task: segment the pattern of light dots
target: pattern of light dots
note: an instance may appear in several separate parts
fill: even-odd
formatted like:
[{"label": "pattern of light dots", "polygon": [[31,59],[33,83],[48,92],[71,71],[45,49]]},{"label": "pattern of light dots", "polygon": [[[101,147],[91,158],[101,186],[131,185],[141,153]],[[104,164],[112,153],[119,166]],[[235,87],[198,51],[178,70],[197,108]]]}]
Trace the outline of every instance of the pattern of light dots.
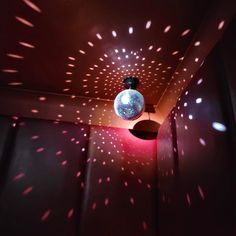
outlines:
[{"label": "pattern of light dots", "polygon": [[[35,207],[34,214],[29,213],[27,205],[24,210],[28,215],[26,218],[31,222],[29,217],[39,222],[44,223],[49,222],[58,217],[58,207],[63,211],[60,215],[64,221],[74,219],[79,217],[82,221],[86,214],[92,214],[98,221],[101,217],[100,210],[103,209],[104,218],[111,215],[116,208],[121,204],[127,205],[123,213],[135,219],[137,230],[148,230],[154,219],[152,214],[147,213],[153,210],[154,203],[152,200],[156,190],[157,185],[156,180],[156,140],[143,140],[132,135],[129,130],[123,129],[83,125],[85,124],[71,124],[55,121],[46,121],[23,119],[13,116],[13,120],[19,128],[19,136],[25,139],[17,138],[14,146],[15,154],[21,150],[28,150],[18,158],[16,154],[12,159],[12,164],[9,171],[10,175],[2,196],[7,196],[14,187],[16,190],[17,203],[12,210],[16,211],[23,201],[27,201],[35,203],[30,207]],[[87,198],[84,205],[85,211],[81,212],[78,208],[78,201],[82,201],[84,191],[87,191]],[[136,212],[140,207],[146,209],[142,216],[142,220],[135,216]],[[66,180],[66,185],[63,184],[57,185],[59,179],[62,181]],[[115,197],[114,192],[120,192],[120,198]],[[40,205],[40,212],[36,207]],[[122,224],[129,224],[126,220]],[[150,152],[145,152],[148,147]],[[7,206],[7,211],[10,211]]]},{"label": "pattern of light dots", "polygon": [[[158,163],[159,181],[162,203],[170,205],[175,209],[176,204],[179,204],[183,209],[195,207],[202,209],[202,212],[207,211],[203,202],[207,199],[212,202],[216,201],[214,196],[218,194],[218,189],[212,190],[216,178],[223,178],[226,170],[221,165],[221,160],[226,160],[228,156],[232,155],[228,149],[228,143],[227,129],[221,107],[223,105],[219,102],[222,98],[219,96],[221,87],[216,83],[217,79],[217,73],[211,63],[214,59],[210,56],[204,63],[197,73],[193,78],[188,87],[184,89],[175,106],[160,128],[158,136]],[[178,173],[182,181],[178,183],[173,180],[178,178]],[[209,170],[215,170],[214,173]],[[221,198],[225,193],[223,191]],[[211,86],[215,84],[218,86]]]},{"label": "pattern of light dots", "polygon": [[[55,15],[54,8],[47,8],[44,3],[28,0],[21,0],[15,8],[25,8],[24,14],[17,11],[12,18],[16,24],[8,32],[11,38],[20,38],[14,45],[9,44],[1,70],[2,76],[1,84],[11,86],[18,86],[37,90],[39,86],[42,91],[62,93],[66,94],[113,100],[118,93],[123,89],[123,79],[128,76],[135,76],[139,78],[141,85],[139,89],[148,104],[156,104],[175,73],[178,65],[183,59],[186,50],[189,46],[199,25],[193,23],[190,18],[183,18],[183,14],[177,12],[172,17],[177,20],[180,16],[185,22],[184,26],[176,25],[174,20],[167,17],[159,24],[158,16],[140,20],[137,24],[132,24],[134,15],[130,15],[124,18],[122,23],[101,27],[101,20],[95,11],[90,26],[84,27],[82,22],[75,23],[84,30],[77,36],[70,26],[76,22],[65,22],[64,15]],[[66,43],[61,48],[66,48],[65,53],[58,53],[58,48],[41,41],[41,36],[46,34],[56,42],[61,37],[61,43]],[[52,25],[55,18],[62,22],[61,27],[55,27],[48,31],[44,24]],[[40,67],[39,57],[44,58],[50,66]],[[214,29],[218,31],[223,28],[225,22],[223,18]],[[193,44],[199,48],[205,45],[200,39]],[[152,16],[155,9],[149,8],[146,15]],[[64,7],[58,3],[54,6],[60,11]],[[14,37],[14,31],[21,35],[28,35],[25,37]],[[97,8],[89,3],[84,4],[90,9]],[[201,62],[201,58],[197,57],[192,60],[197,63]],[[15,44],[22,46],[20,50],[13,49]],[[41,74],[36,72],[41,70],[45,78],[41,80]],[[199,14],[194,16],[200,22],[201,17]],[[46,21],[43,17],[45,13],[49,16]],[[31,78],[35,78],[36,84],[32,83]],[[39,43],[41,45],[40,52],[37,51]],[[79,14],[83,12],[78,5]],[[103,2],[102,4],[103,9],[107,7]],[[159,6],[153,0],[153,5]],[[35,34],[40,37],[30,37]],[[23,34],[26,30],[30,34]],[[72,0],[76,7],[77,2]],[[174,40],[175,46],[171,46]]]}]

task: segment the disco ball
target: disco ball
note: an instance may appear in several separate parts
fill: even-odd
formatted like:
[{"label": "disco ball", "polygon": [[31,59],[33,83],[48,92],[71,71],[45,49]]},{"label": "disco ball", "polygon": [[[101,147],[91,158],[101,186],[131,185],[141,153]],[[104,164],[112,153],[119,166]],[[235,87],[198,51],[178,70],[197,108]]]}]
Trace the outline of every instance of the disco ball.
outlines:
[{"label": "disco ball", "polygon": [[126,89],[118,94],[115,99],[114,104],[115,113],[121,118],[125,120],[134,120],[138,118],[142,115],[145,106],[144,99],[143,95],[136,90],[132,89]]}]

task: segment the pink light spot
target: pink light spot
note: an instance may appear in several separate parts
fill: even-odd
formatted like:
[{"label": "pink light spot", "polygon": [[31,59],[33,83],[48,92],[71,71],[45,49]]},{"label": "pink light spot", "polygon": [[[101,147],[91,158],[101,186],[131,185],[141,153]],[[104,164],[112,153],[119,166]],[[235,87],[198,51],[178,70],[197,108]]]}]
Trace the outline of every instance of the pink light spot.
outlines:
[{"label": "pink light spot", "polygon": [[51,210],[48,210],[42,215],[41,220],[43,222],[48,219],[49,216],[51,212]]},{"label": "pink light spot", "polygon": [[45,151],[44,150],[44,148],[42,147],[40,148],[39,148],[35,151],[38,153]]},{"label": "pink light spot", "polygon": [[86,54],[86,52],[82,50],[80,50],[78,51],[82,54]]},{"label": "pink light spot", "polygon": [[204,139],[203,138],[199,138],[199,141],[202,146],[206,146],[206,143]]},{"label": "pink light spot", "polygon": [[199,46],[200,45],[200,41],[196,41],[194,44],[194,46]]},{"label": "pink light spot", "polygon": [[145,28],[148,29],[151,27],[151,22],[152,24],[151,20],[150,20],[146,22],[146,24]]},{"label": "pink light spot", "polygon": [[70,209],[67,215],[68,220],[69,219],[73,216],[74,212],[74,209]]},{"label": "pink light spot", "polygon": [[225,21],[223,19],[218,25],[218,30],[220,30],[224,27]]},{"label": "pink light spot", "polygon": [[104,202],[105,206],[108,206],[109,202],[109,199],[107,197]]},{"label": "pink light spot", "polygon": [[22,172],[20,173],[13,178],[13,181],[16,181],[24,177],[26,175]]},{"label": "pink light spot", "polygon": [[9,83],[8,84],[8,85],[13,86],[18,86],[24,84],[21,82],[11,82]]},{"label": "pink light spot", "polygon": [[79,170],[76,175],[77,178],[81,176],[81,172]]},{"label": "pink light spot", "polygon": [[99,185],[100,184],[102,183],[102,179],[100,177],[98,180]]},{"label": "pink light spot", "polygon": [[41,13],[41,9],[32,2],[28,0],[22,0],[25,4],[29,6],[30,8],[39,13]]},{"label": "pink light spot", "polygon": [[110,177],[107,177],[107,182],[110,182]]},{"label": "pink light spot", "polygon": [[8,53],[7,56],[12,58],[19,59],[24,59],[24,57],[20,55],[16,54]]},{"label": "pink light spot", "polygon": [[25,47],[30,48],[35,48],[35,46],[26,42],[19,42],[19,44]]},{"label": "pink light spot", "polygon": [[191,200],[189,194],[186,194],[186,196],[187,202],[190,207],[191,204]]},{"label": "pink light spot", "polygon": [[19,70],[11,69],[3,69],[2,72],[9,73],[17,73],[18,71]]},{"label": "pink light spot", "polygon": [[102,40],[102,36],[98,33],[97,32],[96,37],[100,40]]},{"label": "pink light spot", "polygon": [[63,166],[65,166],[67,164],[67,160],[65,160],[60,164]]},{"label": "pink light spot", "polygon": [[60,150],[56,152],[56,156],[58,156],[62,154],[62,151]]},{"label": "pink light spot", "polygon": [[185,29],[187,30],[183,31],[181,35],[182,37],[186,35],[190,32],[190,29]]},{"label": "pink light spot", "polygon": [[125,187],[128,187],[128,182],[126,180],[124,183]]},{"label": "pink light spot", "polygon": [[20,118],[16,116],[13,116],[12,119],[14,120],[18,120]]},{"label": "pink light spot", "polygon": [[174,51],[173,53],[172,51],[172,55],[174,55],[178,54],[178,51]]},{"label": "pink light spot", "polygon": [[200,196],[202,199],[203,201],[205,198],[205,196],[203,191],[200,185],[198,185],[198,189]]},{"label": "pink light spot", "polygon": [[130,199],[130,202],[133,206],[134,204],[134,198],[132,196]]},{"label": "pink light spot", "polygon": [[142,223],[143,230],[147,230],[148,227],[146,222],[144,220]]},{"label": "pink light spot", "polygon": [[24,195],[26,195],[30,193],[31,191],[32,193],[33,187],[31,186],[27,188],[21,193]]},{"label": "pink light spot", "polygon": [[34,27],[34,25],[32,23],[25,19],[21,17],[17,16],[14,17],[21,23],[25,25],[30,27]]},{"label": "pink light spot", "polygon": [[64,131],[63,129],[62,134],[67,134],[68,133],[65,129]]},{"label": "pink light spot", "polygon": [[88,42],[88,44],[91,48],[92,47],[95,45],[91,42]]},{"label": "pink light spot", "polygon": [[84,182],[81,182],[81,188],[83,189],[85,185]]},{"label": "pink light spot", "polygon": [[171,28],[171,26],[169,25],[164,29],[164,33],[170,32],[169,31]]},{"label": "pink light spot", "polygon": [[41,97],[38,98],[39,101],[46,101],[46,97],[41,96]]},{"label": "pink light spot", "polygon": [[31,109],[31,112],[37,114],[35,113],[39,113],[39,110],[35,109]]},{"label": "pink light spot", "polygon": [[141,184],[142,184],[142,180],[140,179],[138,179],[138,183]]},{"label": "pink light spot", "polygon": [[69,55],[68,59],[74,61],[75,61],[75,58],[70,56]]},{"label": "pink light spot", "polygon": [[40,137],[37,135],[35,135],[31,137],[31,140],[36,140]]},{"label": "pink light spot", "polygon": [[97,205],[96,206],[96,202],[95,201],[92,205],[92,209],[95,210]]}]

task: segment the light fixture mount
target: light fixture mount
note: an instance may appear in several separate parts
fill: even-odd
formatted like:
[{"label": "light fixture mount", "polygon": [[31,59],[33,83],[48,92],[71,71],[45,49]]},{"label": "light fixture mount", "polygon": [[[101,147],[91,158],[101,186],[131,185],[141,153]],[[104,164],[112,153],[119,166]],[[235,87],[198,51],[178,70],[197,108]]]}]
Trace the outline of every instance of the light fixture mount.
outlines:
[{"label": "light fixture mount", "polygon": [[139,79],[135,77],[131,76],[128,77],[123,80],[124,86],[126,89],[136,89],[139,83]]}]

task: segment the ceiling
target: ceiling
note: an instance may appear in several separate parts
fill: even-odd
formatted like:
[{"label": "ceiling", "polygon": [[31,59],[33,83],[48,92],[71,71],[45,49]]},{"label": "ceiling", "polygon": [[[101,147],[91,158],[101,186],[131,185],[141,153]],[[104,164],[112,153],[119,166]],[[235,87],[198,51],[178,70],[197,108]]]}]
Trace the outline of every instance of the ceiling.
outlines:
[{"label": "ceiling", "polygon": [[1,67],[0,72],[0,87],[5,87],[52,93],[67,94],[92,98],[96,98],[113,100],[118,93],[123,89],[123,79],[128,76],[135,76],[139,78],[140,82],[138,89],[144,96],[146,104],[157,104],[169,84],[172,77],[185,55],[208,10],[211,1],[167,0],[163,1],[151,0],[140,1],[84,0],[2,0],[0,4],[1,25],[0,30],[1,39],[0,54]]}]

